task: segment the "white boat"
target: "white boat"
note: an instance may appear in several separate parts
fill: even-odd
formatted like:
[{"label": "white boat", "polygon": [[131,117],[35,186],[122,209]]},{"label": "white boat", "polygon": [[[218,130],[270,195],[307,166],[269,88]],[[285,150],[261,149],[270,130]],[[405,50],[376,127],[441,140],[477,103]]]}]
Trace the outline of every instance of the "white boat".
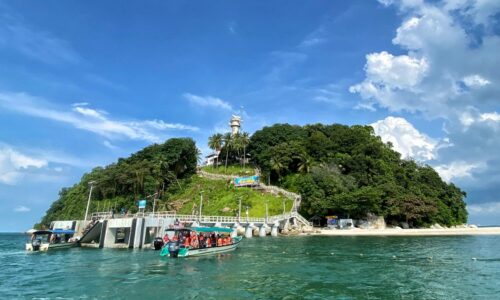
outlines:
[{"label": "white boat", "polygon": [[[222,253],[232,251],[236,249],[243,238],[241,237],[228,238],[232,230],[230,228],[214,227],[194,227],[189,229],[166,229],[166,242],[160,253],[161,256],[166,256],[174,258],[181,257],[187,257],[208,255]],[[193,243],[188,243],[191,245],[186,245],[185,240],[186,237],[195,237],[196,240],[193,247]],[[213,237],[217,237],[221,239],[231,240],[223,244],[217,242],[213,243]],[[197,237],[207,235],[210,239],[210,245],[208,245],[206,239],[201,240]]]},{"label": "white boat", "polygon": [[75,232],[72,230],[55,229],[53,230],[31,230],[26,233],[32,235],[30,239],[26,244],[26,251],[44,251],[60,249],[65,249],[73,247],[77,245],[77,243],[74,239],[73,236]]}]

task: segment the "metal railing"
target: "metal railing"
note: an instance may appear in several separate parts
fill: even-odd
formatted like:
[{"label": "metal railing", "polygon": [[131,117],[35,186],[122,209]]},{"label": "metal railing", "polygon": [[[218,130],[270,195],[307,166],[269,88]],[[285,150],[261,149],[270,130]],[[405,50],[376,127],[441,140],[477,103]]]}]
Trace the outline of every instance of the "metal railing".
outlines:
[{"label": "metal railing", "polygon": [[194,222],[207,223],[270,223],[280,222],[288,219],[295,218],[300,222],[305,225],[311,226],[311,223],[295,211],[278,215],[270,216],[266,218],[252,217],[221,216],[210,216],[202,215],[201,217],[198,215],[190,215],[178,214],[174,211],[159,211],[161,212],[149,213],[145,213],[139,212],[135,214],[113,214],[109,212],[96,212],[91,214],[92,220],[99,220],[123,218],[140,218],[147,217],[163,219],[168,218],[176,219],[180,222],[185,222],[190,223]]}]

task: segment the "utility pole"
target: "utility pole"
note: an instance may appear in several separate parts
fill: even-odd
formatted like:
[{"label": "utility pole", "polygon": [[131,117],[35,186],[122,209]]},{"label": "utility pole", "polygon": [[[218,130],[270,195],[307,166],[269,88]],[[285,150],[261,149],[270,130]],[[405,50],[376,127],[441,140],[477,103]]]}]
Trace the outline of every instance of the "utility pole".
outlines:
[{"label": "utility pole", "polygon": [[238,218],[238,222],[241,222],[241,201],[242,199],[240,195],[239,199],[239,203]]},{"label": "utility pole", "polygon": [[268,201],[266,201],[265,206],[266,211],[266,215],[265,218],[267,224],[268,222]]},{"label": "utility pole", "polygon": [[248,206],[246,206],[246,218],[247,224],[249,221],[249,213]]},{"label": "utility pole", "polygon": [[284,215],[286,211],[285,206],[285,200],[283,197],[283,215]]},{"label": "utility pole", "polygon": [[202,211],[203,199],[203,192],[205,191],[200,191],[200,200],[199,215],[199,222],[201,222]]},{"label": "utility pole", "polygon": [[154,216],[155,211],[156,201],[156,197],[154,197],[153,202],[153,211],[152,212]]},{"label": "utility pole", "polygon": [[97,182],[95,181],[91,181],[88,183],[90,186],[90,190],[89,194],[88,201],[86,209],[84,221],[87,221],[87,218],[90,202],[93,189],[93,185]]}]

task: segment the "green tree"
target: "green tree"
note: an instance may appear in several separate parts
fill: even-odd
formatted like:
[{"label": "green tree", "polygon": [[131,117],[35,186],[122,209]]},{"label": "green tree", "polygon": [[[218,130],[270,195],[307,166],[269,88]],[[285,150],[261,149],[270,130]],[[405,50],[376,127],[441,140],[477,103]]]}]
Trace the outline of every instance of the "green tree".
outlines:
[{"label": "green tree", "polygon": [[208,145],[210,149],[214,150],[217,154],[215,167],[216,165],[218,168],[218,162],[219,154],[221,150],[223,143],[223,135],[219,133],[217,133],[209,137]]},{"label": "green tree", "polygon": [[228,156],[229,152],[233,145],[233,138],[232,134],[228,132],[229,133],[224,134],[223,139],[224,143],[224,147],[226,151],[225,166],[225,171],[227,170]]}]

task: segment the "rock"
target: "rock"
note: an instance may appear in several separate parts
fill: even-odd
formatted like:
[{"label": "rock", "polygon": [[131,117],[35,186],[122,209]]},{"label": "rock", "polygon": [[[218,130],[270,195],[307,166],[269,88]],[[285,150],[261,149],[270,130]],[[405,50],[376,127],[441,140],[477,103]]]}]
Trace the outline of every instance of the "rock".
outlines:
[{"label": "rock", "polygon": [[467,226],[469,227],[467,228],[473,228],[477,229],[479,227],[477,225],[471,224]]},{"label": "rock", "polygon": [[259,236],[259,228],[254,228],[252,232],[253,236]]},{"label": "rock", "polygon": [[222,212],[226,212],[224,213],[229,212],[231,211],[231,208],[228,207],[224,207],[222,210]]},{"label": "rock", "polygon": [[406,222],[401,222],[400,224],[403,229],[409,229],[409,224]]},{"label": "rock", "polygon": [[437,223],[435,224],[430,226],[431,229],[444,229],[444,227]]},{"label": "rock", "polygon": [[383,217],[382,216],[378,216],[371,213],[366,214],[368,215],[366,220],[361,220],[357,221],[357,226],[358,228],[367,229],[385,229],[387,226],[385,221]]},{"label": "rock", "polygon": [[393,229],[402,230],[402,228],[398,226],[392,226],[391,228]]}]

